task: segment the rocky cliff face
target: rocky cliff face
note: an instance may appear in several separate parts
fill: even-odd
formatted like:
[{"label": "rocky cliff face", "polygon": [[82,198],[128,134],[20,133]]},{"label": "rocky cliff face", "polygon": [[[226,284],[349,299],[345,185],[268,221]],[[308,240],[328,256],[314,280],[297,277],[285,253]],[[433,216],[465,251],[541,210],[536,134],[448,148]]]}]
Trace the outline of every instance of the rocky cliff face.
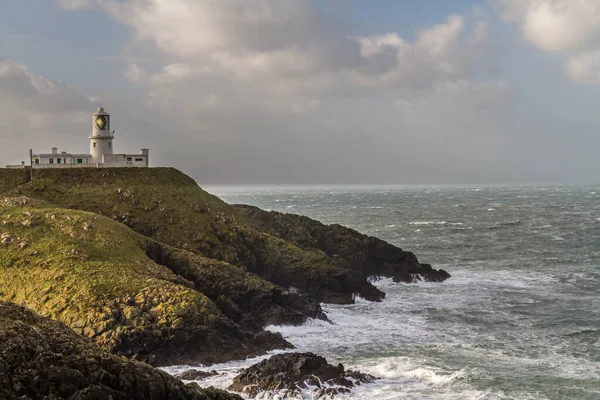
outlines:
[{"label": "rocky cliff face", "polygon": [[391,277],[397,282],[404,282],[408,283],[421,280],[440,282],[449,278],[450,274],[443,270],[435,270],[428,264],[420,264],[414,253],[405,251],[377,238],[364,235],[352,229],[337,225],[326,225],[304,216],[274,212],[268,212],[255,207],[244,205],[236,205],[232,207],[255,229],[283,239],[296,245],[305,250],[321,250],[332,259],[343,259],[350,268],[356,275],[367,278],[378,277]]},{"label": "rocky cliff face", "polygon": [[380,300],[384,295],[343,260],[332,259],[319,250],[305,249],[282,239],[254,229],[227,204],[204,191],[190,178],[178,171],[170,168],[153,168],[149,169],[101,169],[39,170],[35,171],[33,184],[23,184],[7,192],[12,196],[25,196],[44,200],[59,207],[87,211],[103,215],[128,226],[138,233],[174,247],[190,251],[202,256],[232,264],[285,288],[294,287],[307,294],[318,302],[351,303],[356,292],[369,299]]},{"label": "rocky cliff face", "polygon": [[17,303],[64,323],[109,351],[160,365],[198,362],[212,363],[261,354],[271,349],[291,346],[281,336],[263,332],[264,326],[270,324],[301,324],[308,318],[324,318],[319,302],[352,303],[356,293],[369,300],[380,301],[385,295],[368,281],[373,277],[390,276],[399,281],[422,279],[441,281],[450,275],[419,263],[414,255],[382,241],[339,226],[326,226],[304,217],[265,212],[251,207],[232,207],[202,190],[191,178],[171,168],[147,169],[91,169],[37,170],[31,183],[27,171],[0,170],[0,228],[0,300]]},{"label": "rocky cliff face", "polygon": [[29,310],[13,305],[0,302],[0,385],[0,398],[7,400],[27,399],[132,400],[242,400],[239,396],[211,388],[202,390],[195,384],[184,385],[181,381],[145,364],[125,359],[105,352],[61,323],[38,316]]},{"label": "rocky cliff face", "polygon": [[285,292],[279,287],[226,263],[202,257],[187,251],[173,248],[137,234],[127,227],[108,218],[86,212],[51,207],[42,202],[24,198],[9,198],[0,201],[0,299],[24,305],[37,312],[61,321],[77,332],[92,339],[106,350],[160,365],[191,362],[213,363],[262,354],[268,350],[291,347],[280,335],[261,331],[267,323],[300,324],[307,318],[325,318],[319,305],[308,297]]}]

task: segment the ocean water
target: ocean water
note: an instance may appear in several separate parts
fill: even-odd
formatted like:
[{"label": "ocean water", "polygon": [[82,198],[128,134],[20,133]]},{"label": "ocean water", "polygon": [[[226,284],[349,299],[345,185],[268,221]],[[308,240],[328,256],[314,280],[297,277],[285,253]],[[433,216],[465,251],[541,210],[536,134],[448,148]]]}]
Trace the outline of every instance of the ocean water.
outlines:
[{"label": "ocean water", "polygon": [[[311,351],[345,365],[381,377],[376,383],[358,387],[348,399],[600,399],[600,186],[538,186],[534,187],[462,187],[234,189],[214,188],[213,192],[229,203],[246,203],[270,210],[303,214],[326,223],[340,223],[366,234],[377,236],[417,255],[419,260],[450,271],[452,278],[444,283],[395,284],[388,279],[376,283],[388,294],[382,303],[372,303],[360,299],[353,305],[323,305],[333,324],[313,320],[300,327],[268,327],[281,333],[301,351]],[[223,374],[202,384],[226,387],[239,369],[255,363],[256,359],[211,366]],[[168,369],[174,373],[187,367]]]}]

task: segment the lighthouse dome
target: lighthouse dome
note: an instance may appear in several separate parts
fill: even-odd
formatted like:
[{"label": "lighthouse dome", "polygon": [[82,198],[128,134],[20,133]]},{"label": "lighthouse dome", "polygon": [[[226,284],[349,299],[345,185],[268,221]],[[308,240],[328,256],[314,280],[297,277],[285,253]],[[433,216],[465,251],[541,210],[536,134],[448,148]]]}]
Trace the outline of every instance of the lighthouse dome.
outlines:
[{"label": "lighthouse dome", "polygon": [[99,107],[96,113],[92,114],[95,116],[104,115],[104,116],[108,116],[109,114],[106,112],[105,111],[103,107]]}]

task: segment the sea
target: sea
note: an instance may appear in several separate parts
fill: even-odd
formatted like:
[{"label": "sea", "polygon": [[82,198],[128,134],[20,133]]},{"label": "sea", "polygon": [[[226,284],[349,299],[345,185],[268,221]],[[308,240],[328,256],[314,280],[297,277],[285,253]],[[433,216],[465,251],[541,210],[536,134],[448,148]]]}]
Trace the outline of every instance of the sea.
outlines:
[{"label": "sea", "polygon": [[[387,278],[374,283],[388,294],[382,303],[374,303],[359,298],[353,305],[322,305],[332,323],[312,320],[299,327],[271,326],[267,329],[280,333],[301,351],[310,351],[326,357],[330,363],[343,365],[380,377],[375,383],[357,387],[351,394],[336,397],[342,399],[494,399],[542,400],[549,399],[600,399],[600,186],[537,185],[533,186],[466,186],[235,188],[215,188],[210,190],[227,202],[250,204],[269,210],[306,215],[327,224],[341,224],[382,239],[416,254],[419,260],[447,270],[453,276],[444,283],[395,284]],[[222,374],[199,384],[226,388],[240,369],[258,362],[260,358],[207,367]],[[176,374],[190,367],[178,366],[167,370]],[[270,394],[263,399],[279,399],[277,395]],[[298,398],[313,399],[309,392]]]}]

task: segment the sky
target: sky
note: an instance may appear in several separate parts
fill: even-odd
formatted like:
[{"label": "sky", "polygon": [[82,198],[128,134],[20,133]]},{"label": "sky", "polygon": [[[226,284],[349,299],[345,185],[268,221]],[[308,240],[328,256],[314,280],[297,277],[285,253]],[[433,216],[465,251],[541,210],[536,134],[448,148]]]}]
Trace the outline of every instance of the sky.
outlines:
[{"label": "sky", "polygon": [[48,0],[0,0],[0,164],[17,164],[28,157],[28,151],[48,152],[52,146],[73,153],[88,152],[92,115],[101,103],[112,116],[116,152],[136,152],[150,147],[152,166],[175,166],[205,185],[240,185],[566,183],[596,183],[600,182],[600,0]]}]

